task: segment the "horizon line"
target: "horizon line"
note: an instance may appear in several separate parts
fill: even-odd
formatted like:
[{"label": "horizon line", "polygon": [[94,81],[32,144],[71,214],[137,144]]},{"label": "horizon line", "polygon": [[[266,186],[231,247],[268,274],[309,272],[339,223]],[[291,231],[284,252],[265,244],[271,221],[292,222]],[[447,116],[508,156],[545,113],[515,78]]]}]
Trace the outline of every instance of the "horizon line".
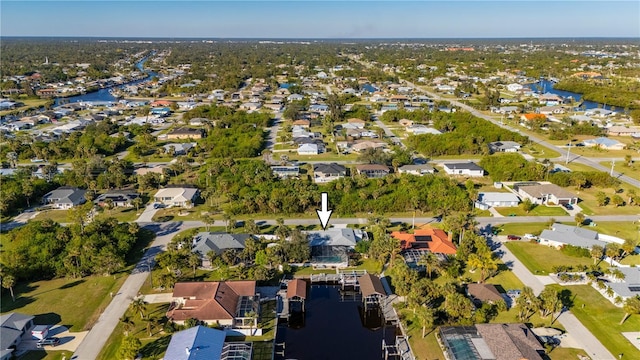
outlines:
[{"label": "horizon line", "polygon": [[229,39],[240,40],[244,39],[249,40],[401,40],[415,40],[464,39],[640,39],[640,36],[551,36],[539,37],[523,36],[483,37],[387,37],[254,37],[248,36],[236,37],[232,36],[220,37],[192,36],[117,36],[95,35],[0,35],[0,38],[75,38],[92,39],[97,38],[120,39],[183,39],[224,40]]}]

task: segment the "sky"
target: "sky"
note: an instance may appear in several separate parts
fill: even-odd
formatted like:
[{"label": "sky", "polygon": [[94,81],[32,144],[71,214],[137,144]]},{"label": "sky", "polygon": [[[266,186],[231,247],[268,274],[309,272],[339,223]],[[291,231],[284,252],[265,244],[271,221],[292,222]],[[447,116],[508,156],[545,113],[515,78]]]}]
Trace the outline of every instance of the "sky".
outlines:
[{"label": "sky", "polygon": [[298,0],[294,1],[213,1],[104,1],[100,0],[60,1],[0,0],[0,36],[80,36],[103,37],[165,37],[244,38],[475,38],[560,37],[640,37],[640,0],[615,1],[525,1],[521,0],[501,1],[321,1]]}]

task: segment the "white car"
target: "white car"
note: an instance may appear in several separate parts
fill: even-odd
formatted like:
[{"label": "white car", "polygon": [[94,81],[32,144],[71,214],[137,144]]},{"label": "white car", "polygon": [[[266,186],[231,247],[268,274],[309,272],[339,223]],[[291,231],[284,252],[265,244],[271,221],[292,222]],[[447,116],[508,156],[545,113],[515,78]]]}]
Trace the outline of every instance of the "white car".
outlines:
[{"label": "white car", "polygon": [[538,237],[532,234],[524,234],[523,238],[529,240],[537,240],[538,238]]}]

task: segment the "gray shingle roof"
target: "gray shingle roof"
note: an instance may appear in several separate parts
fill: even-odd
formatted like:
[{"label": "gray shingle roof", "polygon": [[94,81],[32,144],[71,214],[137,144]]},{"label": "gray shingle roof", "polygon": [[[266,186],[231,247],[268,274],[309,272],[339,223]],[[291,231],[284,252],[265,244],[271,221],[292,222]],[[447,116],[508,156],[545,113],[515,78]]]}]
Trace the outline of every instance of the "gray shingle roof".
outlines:
[{"label": "gray shingle roof", "polygon": [[598,233],[594,231],[582,228],[557,223],[553,225],[553,230],[543,230],[539,237],[542,240],[554,241],[565,244],[586,248],[590,248],[595,245],[606,247],[607,243],[598,239]]},{"label": "gray shingle roof", "polygon": [[59,199],[54,202],[57,203],[63,203],[77,205],[86,201],[84,195],[86,191],[78,188],[65,187],[61,187],[48,193],[44,195],[43,200],[54,199]]},{"label": "gray shingle roof", "polygon": [[204,257],[208,252],[212,250],[219,254],[228,249],[235,249],[242,250],[245,246],[245,241],[251,236],[248,234],[231,234],[225,233],[199,232],[193,239],[193,243],[192,252],[197,253]]},{"label": "gray shingle roof", "polygon": [[29,322],[33,320],[34,316],[13,312],[0,315],[0,350],[4,350],[13,344],[15,340],[21,336],[22,331]]},{"label": "gray shingle roof", "polygon": [[324,231],[308,231],[308,238],[310,246],[355,246],[358,239],[357,239],[353,229],[345,228],[331,228]]}]

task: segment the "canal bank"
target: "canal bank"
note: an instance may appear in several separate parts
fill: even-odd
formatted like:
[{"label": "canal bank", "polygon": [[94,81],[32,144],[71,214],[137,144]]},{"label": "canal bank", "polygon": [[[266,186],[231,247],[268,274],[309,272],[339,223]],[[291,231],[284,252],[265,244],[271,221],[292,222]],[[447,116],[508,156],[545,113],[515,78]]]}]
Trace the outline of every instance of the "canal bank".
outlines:
[{"label": "canal bank", "polygon": [[548,93],[554,94],[560,96],[565,99],[572,97],[577,107],[580,103],[584,110],[600,108],[611,110],[611,106],[587,100],[582,101],[582,94],[575,93],[573,92],[555,89],[554,86],[555,83],[549,80],[541,80],[535,83],[526,84],[527,87],[536,92],[541,94]]}]

